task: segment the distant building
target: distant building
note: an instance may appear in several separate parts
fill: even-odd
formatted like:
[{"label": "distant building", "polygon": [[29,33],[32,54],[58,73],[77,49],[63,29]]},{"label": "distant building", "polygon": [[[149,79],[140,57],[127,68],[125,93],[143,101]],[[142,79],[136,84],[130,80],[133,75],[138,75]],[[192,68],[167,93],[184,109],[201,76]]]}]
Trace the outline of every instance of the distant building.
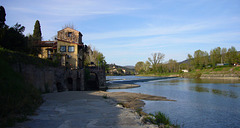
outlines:
[{"label": "distant building", "polygon": [[37,55],[41,58],[47,58],[52,59],[55,57],[60,56],[61,64],[63,66],[70,67],[68,68],[74,69],[83,68],[83,51],[84,45],[82,41],[82,36],[81,32],[78,31],[68,27],[58,31],[57,40],[58,41],[42,41],[40,45],[41,47],[41,54]]},{"label": "distant building", "polygon": [[184,69],[184,70],[181,71],[185,72],[190,72],[188,70]]}]

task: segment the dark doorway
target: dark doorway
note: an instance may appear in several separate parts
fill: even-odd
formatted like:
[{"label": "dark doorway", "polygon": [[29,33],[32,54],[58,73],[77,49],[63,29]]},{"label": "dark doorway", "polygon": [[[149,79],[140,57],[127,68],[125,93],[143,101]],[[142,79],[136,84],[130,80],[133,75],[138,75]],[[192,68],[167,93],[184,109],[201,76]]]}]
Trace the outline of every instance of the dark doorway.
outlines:
[{"label": "dark doorway", "polygon": [[60,82],[57,82],[56,85],[58,93],[59,92],[65,91],[65,89]]},{"label": "dark doorway", "polygon": [[90,77],[86,83],[88,83],[86,85],[86,89],[89,90],[99,90],[99,85],[98,76],[94,73],[90,73]]},{"label": "dark doorway", "polygon": [[73,91],[73,80],[70,76],[68,79],[67,77],[67,86],[69,91]]}]

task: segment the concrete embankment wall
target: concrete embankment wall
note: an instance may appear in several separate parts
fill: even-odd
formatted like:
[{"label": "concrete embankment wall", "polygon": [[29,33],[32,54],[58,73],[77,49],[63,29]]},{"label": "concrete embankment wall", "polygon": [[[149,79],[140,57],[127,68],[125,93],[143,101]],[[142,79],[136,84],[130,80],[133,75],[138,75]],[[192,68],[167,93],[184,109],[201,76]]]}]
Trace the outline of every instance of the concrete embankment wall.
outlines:
[{"label": "concrete embankment wall", "polygon": [[240,79],[240,78],[239,74],[202,74],[200,78],[203,79]]}]

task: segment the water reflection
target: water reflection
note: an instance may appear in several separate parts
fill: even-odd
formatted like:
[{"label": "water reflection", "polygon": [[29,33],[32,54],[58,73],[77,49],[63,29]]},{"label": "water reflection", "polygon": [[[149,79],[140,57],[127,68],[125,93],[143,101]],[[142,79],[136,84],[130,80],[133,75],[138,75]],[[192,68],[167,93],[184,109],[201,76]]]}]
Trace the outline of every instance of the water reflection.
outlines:
[{"label": "water reflection", "polygon": [[196,86],[190,86],[189,89],[190,90],[198,92],[206,92],[214,94],[223,96],[233,98],[238,98],[238,96],[235,92],[231,91],[220,90],[218,89],[214,89],[206,88],[198,85]]},{"label": "water reflection", "polygon": [[239,85],[228,85],[231,87],[240,87]]},{"label": "water reflection", "polygon": [[190,85],[189,90],[192,90],[198,92],[209,92],[209,90],[210,89],[199,86],[191,86]]},{"label": "water reflection", "polygon": [[212,89],[212,93],[215,94],[229,97],[234,98],[238,98],[237,94],[232,91],[224,91],[216,89]]}]

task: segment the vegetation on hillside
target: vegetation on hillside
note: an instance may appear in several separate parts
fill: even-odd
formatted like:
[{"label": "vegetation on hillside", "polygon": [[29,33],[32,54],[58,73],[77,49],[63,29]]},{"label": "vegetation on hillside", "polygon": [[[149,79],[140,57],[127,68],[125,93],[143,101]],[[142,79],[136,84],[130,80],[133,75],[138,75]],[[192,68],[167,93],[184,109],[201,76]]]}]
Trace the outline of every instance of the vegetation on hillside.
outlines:
[{"label": "vegetation on hillside", "polygon": [[92,46],[88,45],[85,50],[84,55],[84,66],[88,66],[90,65],[95,66],[106,67],[106,65],[105,56],[100,52],[93,47],[92,49]]},{"label": "vegetation on hillside", "polygon": [[5,20],[6,14],[5,10],[3,6],[0,6],[0,45],[1,47],[15,51],[23,52],[27,54],[33,54],[31,55],[37,56],[40,51],[38,47],[36,47],[36,45],[40,40],[41,42],[41,33],[40,24],[38,20],[36,22],[34,28],[34,35],[25,36],[23,33],[25,31],[25,27],[18,23],[17,22],[14,26],[10,27],[9,26],[5,24]]},{"label": "vegetation on hillside", "polygon": [[38,106],[42,103],[42,99],[39,91],[31,85],[28,85],[24,80],[21,75],[13,70],[8,62],[0,56],[0,95],[0,102],[1,100],[0,107],[0,127],[13,126],[16,122],[23,121],[27,119],[27,115],[32,114]]},{"label": "vegetation on hillside", "polygon": [[110,75],[119,76],[130,75],[134,75],[135,73],[134,69],[131,69],[128,67],[121,66],[113,64],[108,64],[106,70],[106,75],[112,76]]},{"label": "vegetation on hillside", "polygon": [[[175,60],[171,59],[165,63],[163,63],[163,60],[165,55],[162,53],[154,53],[151,55],[153,56],[148,58],[148,61],[144,62],[143,61],[137,62],[135,66],[135,70],[137,74],[145,75],[149,75],[153,74],[156,75],[160,75],[164,74],[167,75],[171,74],[182,73],[182,70],[192,71],[194,72],[205,69],[213,69],[219,68],[219,66],[231,67],[235,64],[239,64],[240,62],[240,53],[238,52],[237,51],[235,47],[232,47],[228,49],[226,48],[222,48],[218,47],[213,49],[212,49],[209,54],[207,51],[197,50],[195,51],[193,56],[190,54],[188,54],[187,60],[181,63],[179,63]],[[193,75],[194,76],[199,76],[199,72],[196,72],[198,73]]]}]

